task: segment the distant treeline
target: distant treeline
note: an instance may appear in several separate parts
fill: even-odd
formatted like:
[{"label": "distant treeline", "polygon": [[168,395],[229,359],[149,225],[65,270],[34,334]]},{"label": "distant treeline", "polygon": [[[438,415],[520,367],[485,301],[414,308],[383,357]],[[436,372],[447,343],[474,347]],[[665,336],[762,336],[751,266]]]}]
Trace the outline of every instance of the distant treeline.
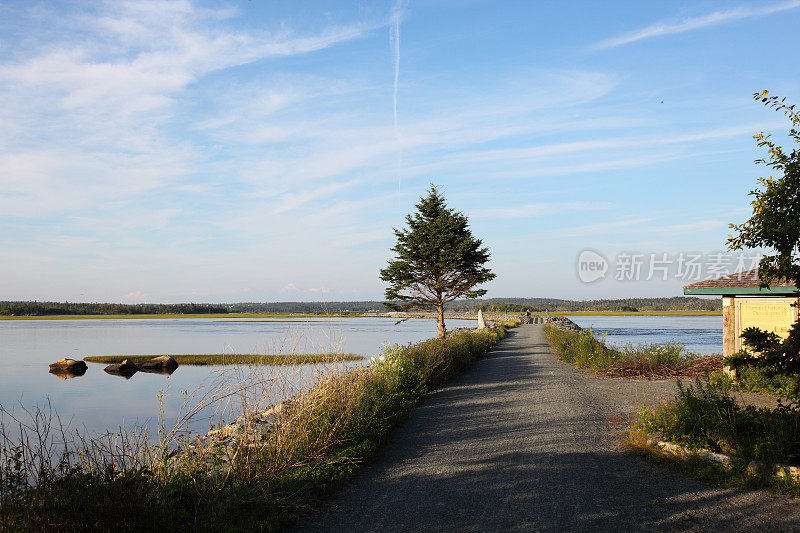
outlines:
[{"label": "distant treeline", "polygon": [[350,302],[252,302],[236,303],[228,306],[232,312],[243,313],[322,313],[350,313],[383,312],[387,311],[382,301],[352,301]]},{"label": "distant treeline", "polygon": [[571,300],[540,298],[499,298],[469,301],[455,301],[450,308],[455,311],[476,311],[480,308],[487,312],[519,312],[527,310],[534,312],[548,311],[553,312],[598,311],[623,311],[627,312],[648,311],[716,311],[721,310],[721,298],[706,299],[695,297],[676,296],[667,298],[635,298],[591,300]]},{"label": "distant treeline", "polygon": [[[447,310],[453,312],[476,312],[479,308],[487,312],[523,312],[528,309],[535,313],[547,310],[551,312],[590,311],[624,311],[628,312],[645,311],[716,311],[721,309],[721,298],[709,299],[678,296],[667,298],[643,298],[592,300],[571,300],[544,298],[499,298],[455,301],[446,305]],[[232,312],[270,313],[345,313],[383,312],[387,310],[381,301],[356,301],[352,302],[283,302],[261,303],[240,303],[229,305]]]},{"label": "distant treeline", "polygon": [[[230,304],[133,304],[33,302],[7,302],[0,302],[0,316],[94,315],[178,314],[241,313],[296,313],[313,314],[387,312],[382,301],[319,302],[268,302],[264,303],[250,302]],[[450,302],[446,307],[449,312],[467,312],[474,313],[481,308],[484,312],[507,313],[519,313],[529,310],[533,312],[620,311],[632,312],[641,311],[717,311],[721,309],[721,298],[707,299],[680,296],[668,298],[642,298],[591,300],[582,301],[544,298],[498,298]]]},{"label": "distant treeline", "polygon": [[229,307],[224,305],[188,303],[180,304],[132,304],[47,302],[6,302],[0,302],[0,316],[37,316],[60,315],[126,315],[149,314],[194,314],[229,313]]}]

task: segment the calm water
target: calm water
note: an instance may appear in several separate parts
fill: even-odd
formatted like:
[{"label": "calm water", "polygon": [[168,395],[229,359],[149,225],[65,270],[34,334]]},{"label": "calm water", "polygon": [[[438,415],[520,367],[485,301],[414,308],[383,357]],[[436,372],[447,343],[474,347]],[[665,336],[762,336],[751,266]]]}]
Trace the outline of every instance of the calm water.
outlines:
[{"label": "calm water", "polygon": [[621,347],[628,343],[635,344],[659,344],[667,342],[680,342],[690,351],[703,354],[722,353],[722,316],[716,316],[570,316],[569,318],[583,328],[590,328],[597,334],[606,334],[605,340],[608,344]]},{"label": "calm water", "polygon": [[[85,375],[65,380],[49,373],[48,364],[64,357],[79,359],[93,355],[120,355],[242,353],[249,354],[342,352],[371,356],[377,355],[384,344],[409,343],[433,337],[436,333],[435,321],[428,320],[408,320],[396,325],[396,320],[379,318],[252,320],[211,318],[207,319],[38,320],[22,321],[0,321],[0,359],[3,371],[0,375],[0,404],[18,414],[22,406],[47,405],[48,400],[66,422],[94,433],[134,424],[147,425],[154,431],[159,407],[157,396],[163,389],[166,420],[174,420],[184,402],[180,391],[194,392],[200,387],[207,390],[223,379],[232,382],[248,375],[253,367],[181,366],[170,376],[138,372],[129,380],[104,373],[104,364],[90,363]],[[294,386],[312,381],[323,368],[319,365],[304,365],[302,370],[295,367],[263,367],[258,371],[277,384],[289,373]],[[210,421],[224,415],[221,403],[197,418],[192,428],[196,431],[206,431]],[[272,401],[280,401],[288,392],[272,386]],[[460,326],[459,321],[452,321],[451,327]],[[361,362],[339,363],[356,366]]]},{"label": "calm water", "polygon": [[[321,364],[301,367],[258,367],[181,366],[170,376],[137,372],[130,380],[102,372],[105,365],[91,363],[85,376],[63,380],[48,372],[48,364],[64,357],[79,359],[92,355],[247,353],[257,354],[342,352],[371,356],[377,355],[384,344],[409,343],[436,336],[435,322],[428,320],[408,320],[399,324],[393,319],[378,318],[251,320],[217,319],[42,320],[22,321],[0,321],[0,404],[18,414],[23,407],[52,405],[64,421],[93,434],[136,423],[155,429],[159,406],[157,396],[163,390],[165,416],[168,423],[177,416],[183,403],[181,391],[209,390],[222,380],[235,381],[250,374],[252,368],[274,383],[290,382],[295,388],[311,383],[324,368]],[[610,344],[681,342],[691,351],[709,353],[722,351],[721,317],[570,317],[579,325],[606,334]],[[225,408],[237,409],[237,399],[216,405],[196,418],[192,426],[193,431],[207,431],[210,422],[225,416]],[[270,402],[280,401],[292,391],[272,386]],[[470,325],[474,322],[450,321],[450,327]],[[347,362],[339,365],[352,366],[361,362]]]}]

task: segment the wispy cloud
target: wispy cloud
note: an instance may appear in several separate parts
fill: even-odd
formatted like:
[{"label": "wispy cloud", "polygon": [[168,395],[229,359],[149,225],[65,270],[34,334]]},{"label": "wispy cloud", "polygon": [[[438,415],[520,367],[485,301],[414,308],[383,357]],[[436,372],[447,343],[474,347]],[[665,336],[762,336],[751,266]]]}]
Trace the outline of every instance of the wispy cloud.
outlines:
[{"label": "wispy cloud", "polygon": [[393,74],[394,72],[393,87],[393,119],[395,131],[397,131],[398,124],[397,103],[399,79],[400,67],[401,24],[404,13],[405,5],[404,0],[396,0],[395,4],[392,9],[390,20],[390,42],[392,50]]},{"label": "wispy cloud", "polygon": [[287,193],[281,196],[279,205],[275,208],[275,212],[280,214],[294,210],[307,203],[327,196],[358,184],[359,180],[350,180],[350,181],[339,183],[335,183],[298,192]]},{"label": "wispy cloud", "polygon": [[602,210],[609,209],[614,206],[609,202],[584,202],[554,202],[550,203],[542,202],[513,206],[473,210],[471,214],[478,218],[492,218],[496,219],[517,218],[529,218],[568,212]]},{"label": "wispy cloud", "polygon": [[782,125],[779,121],[758,122],[671,135],[627,136],[555,143],[545,143],[532,146],[497,149],[465,149],[406,167],[416,173],[434,173],[448,168],[463,167],[467,175],[473,172],[482,173],[489,178],[528,177],[596,172],[648,166],[657,163],[700,155],[709,151],[700,148],[706,143],[736,137],[750,137],[754,131],[767,131]]},{"label": "wispy cloud", "polygon": [[[390,21],[390,42],[392,50],[393,74],[394,72],[393,87],[393,123],[395,139],[399,142],[398,115],[398,93],[401,55],[400,51],[401,41],[401,24],[404,13],[405,4],[405,0],[396,0],[391,12]],[[402,163],[402,148],[398,146],[398,168]],[[401,184],[401,176],[398,171],[398,191],[400,190]]]},{"label": "wispy cloud", "polygon": [[638,218],[632,219],[629,218],[615,221],[602,222],[555,231],[551,236],[556,238],[607,235],[612,234],[616,235],[645,234],[661,235],[666,234],[681,234],[701,232],[723,228],[728,226],[721,221],[714,219],[706,219],[693,221],[680,224],[666,224],[654,218]]},{"label": "wispy cloud", "polygon": [[660,23],[614,37],[596,44],[593,48],[598,49],[608,49],[628,44],[642,40],[661,36],[681,33],[718,25],[728,22],[749,18],[768,15],[800,7],[800,0],[791,0],[786,2],[756,7],[741,7],[725,10],[717,11],[703,16],[686,18],[682,21],[674,23]]},{"label": "wispy cloud", "polygon": [[[307,54],[362,37],[385,21],[325,27],[315,32],[293,31],[284,25],[246,30],[228,23],[238,13],[231,9],[205,9],[187,1],[130,2],[102,3],[92,15],[64,13],[57,19],[51,19],[47,40],[28,39],[0,61],[0,96],[4,103],[0,112],[0,125],[4,125],[0,153],[0,212],[19,214],[56,210],[68,210],[152,191],[198,171],[206,162],[207,156],[198,145],[171,133],[175,120],[184,110],[187,94],[198,81],[218,71],[265,60]],[[264,95],[258,104],[264,113],[286,106],[291,99],[289,94]],[[80,39],[75,38],[75,27],[82,31]]]}]

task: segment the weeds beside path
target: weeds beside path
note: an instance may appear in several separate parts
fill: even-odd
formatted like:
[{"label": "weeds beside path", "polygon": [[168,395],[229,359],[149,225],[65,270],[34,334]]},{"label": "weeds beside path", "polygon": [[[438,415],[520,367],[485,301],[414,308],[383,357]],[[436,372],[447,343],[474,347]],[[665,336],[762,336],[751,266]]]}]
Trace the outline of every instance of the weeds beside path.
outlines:
[{"label": "weeds beside path", "polygon": [[645,401],[651,405],[675,397],[675,382],[602,377],[584,372],[557,360],[545,339],[541,325],[528,325],[516,329],[490,353],[448,384],[429,394],[397,431],[380,459],[359,476],[324,514],[305,524],[305,529],[328,531],[376,530],[636,530],[790,530],[800,528],[800,513],[797,502],[758,491],[712,487],[696,481],[677,477],[639,457],[620,453],[609,419],[621,413],[633,414]]},{"label": "weeds beside path", "polygon": [[628,345],[620,350],[607,345],[590,330],[569,331],[553,326],[546,326],[544,330],[548,341],[560,360],[612,376],[631,377],[640,377],[648,379],[658,379],[699,376],[722,369],[722,355],[699,355],[686,351],[682,345],[675,343],[658,344],[637,346]]}]

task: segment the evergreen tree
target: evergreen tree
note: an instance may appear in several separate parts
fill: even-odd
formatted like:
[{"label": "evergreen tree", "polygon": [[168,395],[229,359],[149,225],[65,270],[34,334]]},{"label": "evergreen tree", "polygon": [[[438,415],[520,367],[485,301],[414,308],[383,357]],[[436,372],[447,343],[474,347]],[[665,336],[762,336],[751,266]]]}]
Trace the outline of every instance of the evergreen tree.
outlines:
[{"label": "evergreen tree", "polygon": [[475,298],[485,294],[486,290],[473,288],[479,284],[492,280],[495,276],[485,265],[489,259],[488,249],[482,246],[482,241],[475,238],[469,230],[467,216],[448,208],[435,186],[431,186],[429,193],[416,204],[416,213],[406,215],[407,229],[394,230],[398,243],[391,249],[396,255],[380,273],[381,280],[391,283],[385,292],[387,308],[398,310],[436,310],[439,337],[444,337],[446,331],[444,321],[444,304],[458,298]]}]

